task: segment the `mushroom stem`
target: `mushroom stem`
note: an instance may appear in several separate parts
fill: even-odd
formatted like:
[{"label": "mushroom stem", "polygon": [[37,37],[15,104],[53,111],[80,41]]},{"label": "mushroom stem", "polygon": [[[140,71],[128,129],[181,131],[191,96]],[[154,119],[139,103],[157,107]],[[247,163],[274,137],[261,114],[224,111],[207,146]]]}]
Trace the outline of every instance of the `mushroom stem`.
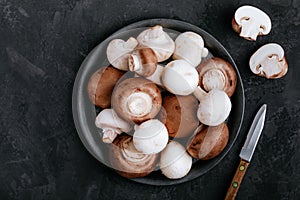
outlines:
[{"label": "mushroom stem", "polygon": [[102,141],[105,143],[112,143],[117,136],[117,135],[121,133],[122,132],[118,129],[114,128],[103,128],[103,134]]},{"label": "mushroom stem", "polygon": [[194,96],[200,101],[204,99],[206,97],[207,93],[199,86],[197,86],[197,87],[194,91]]},{"label": "mushroom stem", "polygon": [[132,53],[129,57],[128,62],[130,72],[131,71],[138,71],[141,67],[138,56],[133,54]]},{"label": "mushroom stem", "polygon": [[128,96],[126,104],[129,113],[136,117],[141,117],[148,114],[151,110],[152,106],[152,99],[147,93],[141,92],[136,92]]},{"label": "mushroom stem", "polygon": [[254,40],[256,40],[258,35],[259,35],[260,30],[257,27],[256,29],[257,25],[252,23],[252,24],[248,26],[250,27],[245,28],[247,27],[242,26],[240,36],[248,39],[256,41]]},{"label": "mushroom stem", "polygon": [[208,49],[204,47],[202,50],[201,57],[203,57],[203,58],[207,56],[208,56],[209,51],[208,50]]},{"label": "mushroom stem", "polygon": [[209,91],[213,89],[213,88],[217,88],[218,89],[223,90],[225,86],[226,78],[224,74],[220,70],[216,69],[209,69],[203,76],[203,82],[207,84],[203,85],[204,89],[207,91]]},{"label": "mushroom stem", "polygon": [[164,69],[164,67],[160,65],[157,65],[157,67],[154,73],[151,76],[145,77],[149,80],[160,86],[163,86],[161,79]]}]

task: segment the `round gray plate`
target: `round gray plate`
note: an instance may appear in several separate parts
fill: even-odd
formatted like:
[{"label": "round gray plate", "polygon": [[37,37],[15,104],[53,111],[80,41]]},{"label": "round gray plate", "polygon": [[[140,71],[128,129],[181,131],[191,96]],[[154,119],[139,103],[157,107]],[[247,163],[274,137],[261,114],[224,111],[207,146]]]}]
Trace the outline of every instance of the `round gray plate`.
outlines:
[{"label": "round gray plate", "polygon": [[106,48],[109,42],[113,39],[119,38],[127,40],[130,36],[135,37],[143,30],[154,25],[160,25],[172,36],[176,36],[179,32],[191,31],[195,32],[202,36],[204,40],[206,48],[211,52],[213,56],[223,58],[232,64],[236,70],[238,79],[235,94],[231,97],[232,103],[232,110],[227,121],[230,133],[229,141],[222,153],[213,159],[206,161],[194,161],[192,168],[188,175],[181,179],[175,180],[171,180],[164,177],[159,170],[153,172],[147,176],[142,178],[130,179],[139,182],[154,185],[170,185],[185,182],[191,180],[204,174],[218,164],[224,157],[232,147],[239,133],[243,118],[245,101],[242,81],[237,67],[227,50],[212,36],[200,28],[188,23],[176,20],[168,19],[150,19],[131,24],[121,29],[109,37],[91,51],[82,64],[77,74],[73,90],[72,103],[73,117],[78,134],[82,142],[89,152],[99,161],[109,167],[110,165],[108,159],[108,145],[103,143],[100,135],[101,130],[96,127],[94,123],[96,116],[96,108],[89,100],[87,92],[87,84],[90,77],[96,70],[109,64],[106,58]]}]

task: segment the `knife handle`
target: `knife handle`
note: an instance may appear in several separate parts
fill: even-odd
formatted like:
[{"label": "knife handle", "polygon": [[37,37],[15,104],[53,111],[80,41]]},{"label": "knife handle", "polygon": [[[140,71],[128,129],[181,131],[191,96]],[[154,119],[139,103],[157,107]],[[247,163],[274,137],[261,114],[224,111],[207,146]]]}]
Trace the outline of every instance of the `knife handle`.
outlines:
[{"label": "knife handle", "polygon": [[242,181],[248,167],[249,164],[250,163],[241,159],[238,167],[236,171],[230,186],[228,190],[226,195],[225,200],[234,200],[236,196]]}]

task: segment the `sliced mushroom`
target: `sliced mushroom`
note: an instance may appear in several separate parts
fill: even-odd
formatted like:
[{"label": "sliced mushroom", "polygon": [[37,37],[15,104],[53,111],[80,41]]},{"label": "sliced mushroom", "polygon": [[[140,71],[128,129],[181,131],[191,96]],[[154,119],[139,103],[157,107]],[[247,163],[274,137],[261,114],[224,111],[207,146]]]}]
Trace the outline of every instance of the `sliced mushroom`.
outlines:
[{"label": "sliced mushroom", "polygon": [[187,61],[183,60],[176,60],[169,62],[165,67],[165,69],[162,75],[162,80],[163,84],[169,92],[170,92],[177,95],[188,95],[192,93],[194,93],[193,92],[197,86],[199,81],[199,76],[197,70],[190,64]]},{"label": "sliced mushroom", "polygon": [[155,71],[157,67],[157,58],[154,52],[151,48],[142,48],[135,50],[130,54],[128,62],[129,62],[129,70],[132,71],[133,71],[142,76],[147,77],[151,76]]},{"label": "sliced mushroom", "polygon": [[165,61],[166,60],[171,57],[173,53],[175,48],[175,44],[171,37],[164,31],[163,30],[162,26],[157,25],[155,26],[145,30],[138,35],[137,39],[140,47],[148,47],[152,49],[155,53],[159,62]]},{"label": "sliced mushroom", "polygon": [[168,142],[168,133],[167,129],[164,125],[163,123],[156,119],[153,119],[146,121],[139,125],[135,125],[135,131],[133,135],[133,143],[136,149],[141,152],[145,154],[153,154],[158,153],[163,150],[166,146]]},{"label": "sliced mushroom", "polygon": [[265,35],[269,33],[271,29],[271,22],[270,18],[266,13],[259,9],[255,7],[246,5],[241,7],[237,9],[234,16],[232,20],[232,26],[235,31],[242,37],[248,40],[251,40],[255,41],[257,37],[261,35]]},{"label": "sliced mushroom", "polygon": [[197,113],[197,116],[201,123],[202,123],[209,126],[216,126],[222,123],[226,120],[230,113],[232,105],[230,99],[227,94],[223,91],[218,89],[213,89],[211,90],[207,93],[204,91],[198,86],[196,90],[194,91],[194,95],[197,97],[200,102]]},{"label": "sliced mushroom", "polygon": [[132,137],[128,135],[122,135],[117,137],[114,141],[112,145],[110,145],[109,156],[111,167],[115,169],[118,173],[124,177],[128,178],[132,178],[143,177],[147,175],[153,171],[156,165],[158,158],[158,154],[152,154],[147,155],[140,152],[135,148],[133,144]]},{"label": "sliced mushroom", "polygon": [[164,123],[168,130],[169,136],[179,138],[186,137],[192,134],[199,124],[199,119],[198,121],[197,114],[198,102],[196,98],[192,95],[184,96],[178,96],[171,94],[164,96],[161,111],[159,115],[159,120]]},{"label": "sliced mushroom", "polygon": [[167,178],[172,179],[178,179],[183,177],[187,175],[191,168],[192,164],[192,157],[187,153],[185,148],[179,143],[175,141],[171,141],[163,151],[162,151],[159,165],[162,172]]},{"label": "sliced mushroom", "polygon": [[196,68],[199,74],[199,86],[207,92],[213,89],[217,89],[225,91],[229,97],[231,97],[235,90],[237,82],[237,78],[235,70],[230,63],[220,58],[214,57],[203,62]]},{"label": "sliced mushroom", "polygon": [[93,104],[102,108],[106,108],[110,107],[111,103],[111,97],[113,90],[114,87],[118,81],[124,74],[125,73],[111,66],[107,66],[109,67],[105,67],[101,68],[94,73],[89,80],[87,88],[89,97]]},{"label": "sliced mushroom", "polygon": [[217,126],[213,126],[209,127],[210,126],[200,125],[195,131],[195,135],[191,137],[191,139],[187,146],[187,150],[189,154],[193,157],[197,159],[206,160],[214,158],[222,152],[226,146],[228,142],[229,136],[229,131],[227,125],[223,123]]},{"label": "sliced mushroom", "polygon": [[284,51],[282,47],[279,45],[275,43],[269,43],[259,48],[251,57],[249,63],[251,71],[255,74],[265,77],[269,79],[274,79],[283,77],[287,72],[288,70],[288,64],[284,55]]},{"label": "sliced mushroom", "polygon": [[115,39],[111,41],[108,45],[106,54],[107,54],[108,61],[116,68],[121,70],[128,71],[128,59],[130,54],[135,48],[138,44],[137,40],[135,38],[131,37],[126,41],[125,41],[121,39]]},{"label": "sliced mushroom", "polygon": [[103,135],[102,139],[104,143],[112,143],[113,141],[117,136],[117,135],[122,133],[123,132],[128,133],[131,129],[132,128],[130,124],[119,117],[118,116],[114,111],[113,109],[105,109],[101,111],[96,118],[95,123],[95,124],[98,128],[102,129]]},{"label": "sliced mushroom", "polygon": [[173,55],[173,59],[181,59],[185,60],[195,67],[199,65],[202,59],[202,57],[206,57],[208,54],[208,49],[204,47],[204,42],[201,36],[193,32],[186,32],[182,33],[176,38],[175,43],[175,50]]},{"label": "sliced mushroom", "polygon": [[112,106],[117,114],[126,121],[130,123],[140,123],[147,120],[155,117],[159,112],[161,107],[162,99],[160,91],[156,85],[152,82],[143,78],[140,77],[136,78],[132,78],[126,79],[119,83],[115,88],[112,95]]}]

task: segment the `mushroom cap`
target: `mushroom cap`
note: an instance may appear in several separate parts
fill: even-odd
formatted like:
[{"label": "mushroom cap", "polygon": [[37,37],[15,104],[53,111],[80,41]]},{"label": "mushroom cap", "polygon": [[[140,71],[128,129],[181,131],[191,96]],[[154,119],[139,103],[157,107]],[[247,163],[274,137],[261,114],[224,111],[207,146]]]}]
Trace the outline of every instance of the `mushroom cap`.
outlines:
[{"label": "mushroom cap", "polygon": [[133,178],[142,177],[147,175],[153,171],[156,165],[158,157],[158,154],[154,154],[148,155],[142,153],[135,149],[133,144],[132,137],[128,135],[120,135],[114,140],[113,144],[109,146],[109,158],[111,166],[122,176],[128,178]]},{"label": "mushroom cap", "polygon": [[198,84],[199,80],[199,76],[197,70],[190,64],[187,61],[183,60],[176,60],[169,62],[165,67],[165,69],[162,75],[162,80],[163,84],[169,92],[170,92],[177,95],[188,95],[192,93],[196,88]]},{"label": "mushroom cap", "polygon": [[161,153],[161,156],[159,165],[162,172],[165,176],[171,179],[178,179],[183,177],[188,174],[191,168],[192,164],[192,157],[187,153],[185,148],[179,143],[175,141],[171,141],[167,146]]},{"label": "mushroom cap", "polygon": [[99,128],[103,129],[104,128],[114,128],[119,130],[122,132],[128,133],[131,129],[132,128],[130,124],[124,120],[119,117],[114,111],[113,109],[103,109],[97,116],[95,120],[95,125]]},{"label": "mushroom cap", "polygon": [[171,57],[173,53],[175,48],[175,44],[171,37],[165,32],[163,30],[162,26],[158,25],[155,26],[145,30],[138,35],[137,40],[139,44],[140,47],[147,47],[152,48],[156,55],[159,63],[166,60]]},{"label": "mushroom cap", "polygon": [[129,65],[129,69],[130,71],[134,71],[138,74],[145,77],[151,76],[155,71],[157,67],[157,58],[154,52],[151,48],[141,48],[133,51],[129,57],[129,61],[128,59]]},{"label": "mushroom cap", "polygon": [[131,37],[126,41],[125,41],[121,39],[115,39],[110,42],[107,47],[107,51],[106,52],[108,60],[114,67],[121,70],[128,71],[128,59],[130,54],[135,48],[138,44],[137,40],[135,38]]},{"label": "mushroom cap", "polygon": [[186,32],[182,33],[176,38],[175,43],[175,50],[173,55],[173,59],[181,59],[185,60],[195,67],[200,64],[202,57],[206,57],[208,55],[208,51],[204,46],[204,42],[201,36],[196,33],[192,32]]},{"label": "mushroom cap", "polygon": [[210,126],[200,125],[195,131],[195,132],[187,146],[187,150],[189,154],[193,157],[197,159],[206,160],[211,159],[215,157],[221,153],[227,144],[228,143],[229,135],[229,131],[227,125],[223,123],[217,126]]},{"label": "mushroom cap", "polygon": [[120,117],[126,121],[133,124],[136,123],[140,123],[147,120],[155,117],[159,112],[161,107],[162,99],[160,91],[158,87],[154,83],[149,80],[139,77],[135,77],[137,78],[132,78],[126,79],[119,83],[115,88],[112,95],[112,106],[115,111],[118,115]]},{"label": "mushroom cap", "polygon": [[288,69],[288,65],[284,55],[284,51],[282,47],[278,44],[274,43],[271,43],[264,45],[257,50],[251,57],[249,63],[250,68],[253,73],[268,78],[279,78],[283,76],[287,73]]},{"label": "mushroom cap", "polygon": [[153,154],[158,153],[163,150],[166,146],[168,142],[168,132],[166,128],[163,123],[156,119],[152,119],[145,122],[144,122],[138,126],[137,124],[135,127],[135,131],[133,135],[133,143],[136,149],[141,152],[147,154]]},{"label": "mushroom cap", "polygon": [[232,23],[233,29],[240,34],[240,36],[245,38],[246,39],[255,41],[257,36],[260,35],[265,35],[269,33],[271,29],[271,22],[270,18],[266,13],[259,9],[255,7],[247,5],[243,6],[242,6],[236,10]]},{"label": "mushroom cap", "polygon": [[212,89],[204,98],[200,100],[200,102],[197,113],[197,116],[201,123],[202,123],[209,126],[216,126],[220,124],[226,120],[229,115],[231,108],[232,107],[231,102],[227,94],[223,91],[216,89]]},{"label": "mushroom cap", "polygon": [[186,137],[193,133],[196,128],[198,127],[199,123],[197,116],[198,101],[193,95],[183,96],[178,96],[171,94],[167,94],[169,95],[164,96],[161,111],[159,115],[159,120],[163,122],[168,130],[169,136],[179,138]]},{"label": "mushroom cap", "polygon": [[110,107],[111,103],[111,97],[113,90],[114,87],[118,81],[124,74],[125,73],[111,66],[107,66],[109,67],[103,67],[99,69],[95,72],[93,74],[89,80],[87,88],[89,98],[93,104],[102,108],[106,108]]},{"label": "mushroom cap", "polygon": [[228,62],[220,58],[216,57],[214,57],[203,62],[196,68],[199,74],[199,86],[203,89],[208,92],[212,89],[217,89],[225,91],[229,97],[231,97],[235,90],[237,82],[237,76],[235,70],[232,65]]}]

